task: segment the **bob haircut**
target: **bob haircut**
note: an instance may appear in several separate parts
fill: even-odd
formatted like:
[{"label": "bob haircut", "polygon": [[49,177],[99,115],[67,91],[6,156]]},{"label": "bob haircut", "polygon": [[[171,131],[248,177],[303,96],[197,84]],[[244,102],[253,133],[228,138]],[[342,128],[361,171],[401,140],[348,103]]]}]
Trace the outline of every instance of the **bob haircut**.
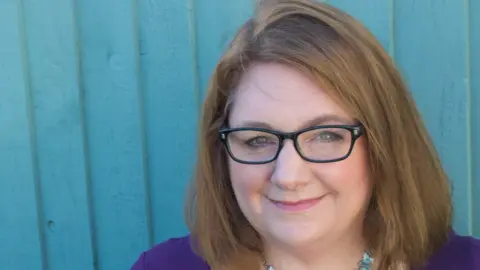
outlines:
[{"label": "bob haircut", "polygon": [[204,104],[199,137],[198,159],[195,176],[187,204],[187,219],[194,242],[193,248],[214,269],[256,269],[262,261],[262,246],[260,237],[251,226],[238,206],[229,178],[228,158],[219,137],[219,129],[226,125],[230,106],[235,102],[234,93],[241,77],[252,64],[265,63],[280,63],[296,69],[315,80],[322,89],[353,117],[365,126],[369,164],[374,188],[372,198],[365,219],[366,224],[364,235],[372,251],[377,269],[396,269],[400,265],[411,267],[421,267],[433,252],[447,241],[451,226],[452,207],[449,183],[436,151],[413,100],[392,60],[375,38],[364,26],[342,11],[328,5],[306,0],[276,0],[260,2],[253,17],[242,26],[214,70]]}]

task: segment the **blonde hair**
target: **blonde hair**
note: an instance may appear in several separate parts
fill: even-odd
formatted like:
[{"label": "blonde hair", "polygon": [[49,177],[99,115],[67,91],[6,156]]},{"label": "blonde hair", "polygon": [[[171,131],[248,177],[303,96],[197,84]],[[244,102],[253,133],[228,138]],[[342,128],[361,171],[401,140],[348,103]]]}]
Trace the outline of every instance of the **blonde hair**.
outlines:
[{"label": "blonde hair", "polygon": [[218,131],[225,122],[235,89],[241,77],[251,64],[272,62],[288,65],[316,79],[319,85],[365,127],[372,175],[374,183],[373,197],[365,220],[367,224],[365,234],[379,269],[389,269],[401,262],[411,267],[422,266],[431,254],[447,240],[451,225],[452,207],[448,180],[414,102],[393,62],[372,34],[358,22],[340,10],[325,4],[302,0],[278,0],[259,3],[256,14],[242,26],[216,67],[212,76],[204,104],[199,139],[198,164],[187,207],[188,221],[195,244],[194,248],[214,270],[224,267],[231,269],[255,269],[263,253],[259,236],[245,218],[237,204],[230,182],[226,154],[219,139]]}]

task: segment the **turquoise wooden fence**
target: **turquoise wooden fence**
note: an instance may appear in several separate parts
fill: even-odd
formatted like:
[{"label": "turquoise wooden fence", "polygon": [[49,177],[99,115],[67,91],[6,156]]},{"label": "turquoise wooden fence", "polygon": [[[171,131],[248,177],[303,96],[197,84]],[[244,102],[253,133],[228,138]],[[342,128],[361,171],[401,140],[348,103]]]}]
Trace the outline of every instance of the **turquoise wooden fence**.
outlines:
[{"label": "turquoise wooden fence", "polygon": [[[225,45],[241,22],[252,12],[254,0],[144,0],[130,1],[108,0],[0,0],[0,270],[93,270],[128,269],[141,251],[168,237],[185,234],[186,228],[182,219],[182,204],[185,187],[191,175],[195,151],[195,133],[200,105],[207,80]],[[460,233],[480,236],[480,52],[480,1],[396,0],[330,0],[331,4],[337,5],[363,21],[374,33],[398,63],[410,86],[425,118],[454,186],[455,212],[455,227]]]}]

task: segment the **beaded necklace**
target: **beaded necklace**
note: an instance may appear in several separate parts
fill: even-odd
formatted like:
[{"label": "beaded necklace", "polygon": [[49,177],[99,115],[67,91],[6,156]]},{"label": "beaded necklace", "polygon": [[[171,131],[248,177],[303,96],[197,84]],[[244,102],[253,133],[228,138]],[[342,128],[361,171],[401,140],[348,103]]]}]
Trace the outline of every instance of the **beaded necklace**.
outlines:
[{"label": "beaded necklace", "polygon": [[[371,270],[371,267],[373,263],[373,259],[369,253],[368,252],[364,252],[361,260],[359,261],[358,266],[358,270]],[[275,270],[275,268],[271,265],[269,265],[265,262],[264,261],[264,266],[266,270]]]}]

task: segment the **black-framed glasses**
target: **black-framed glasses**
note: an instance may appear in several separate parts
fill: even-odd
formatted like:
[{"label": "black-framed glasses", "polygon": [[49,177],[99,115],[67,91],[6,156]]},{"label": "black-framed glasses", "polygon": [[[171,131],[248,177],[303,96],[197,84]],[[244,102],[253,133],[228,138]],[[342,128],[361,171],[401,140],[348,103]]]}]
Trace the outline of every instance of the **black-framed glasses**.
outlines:
[{"label": "black-framed glasses", "polygon": [[355,141],[364,134],[364,129],[362,124],[356,125],[326,125],[309,127],[295,132],[287,133],[261,128],[252,128],[248,127],[236,128],[224,128],[219,131],[220,139],[225,146],[228,153],[232,159],[240,163],[249,164],[264,164],[272,162],[278,157],[286,139],[293,140],[295,149],[302,158],[307,161],[317,163],[324,163],[340,161],[345,159],[351,154]]}]

